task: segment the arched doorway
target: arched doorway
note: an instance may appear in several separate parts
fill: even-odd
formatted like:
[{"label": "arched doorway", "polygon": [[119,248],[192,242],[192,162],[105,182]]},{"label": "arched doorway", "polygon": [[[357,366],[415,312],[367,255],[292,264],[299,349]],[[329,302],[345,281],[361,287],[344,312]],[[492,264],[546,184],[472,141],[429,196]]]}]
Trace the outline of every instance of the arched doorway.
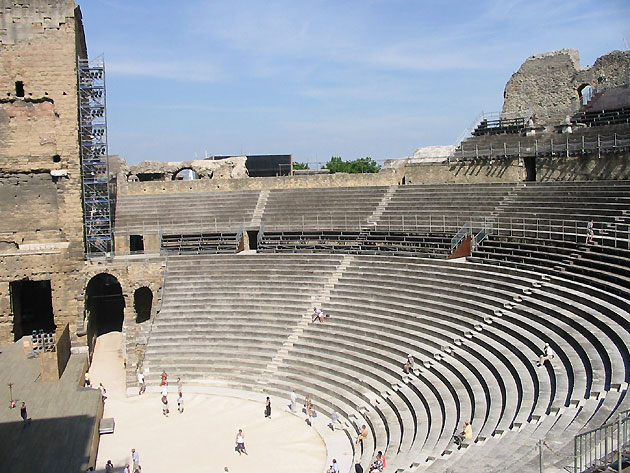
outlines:
[{"label": "arched doorway", "polygon": [[193,169],[189,168],[185,168],[178,171],[178,172],[173,175],[173,180],[193,180],[198,179],[198,175],[197,174]]},{"label": "arched doorway", "polygon": [[96,337],[114,331],[122,332],[125,303],[122,293],[122,289],[120,284],[116,278],[110,274],[102,273],[93,277],[89,282],[86,288],[85,297],[85,313],[87,321],[87,327],[88,345],[92,351]]},{"label": "arched doorway", "polygon": [[593,87],[589,84],[582,84],[577,90],[580,101],[580,105],[583,106],[587,104],[591,99],[594,93],[594,91]]},{"label": "arched doorway", "polygon": [[134,307],[136,314],[136,323],[142,323],[150,319],[153,299],[153,294],[151,290],[147,287],[142,287],[137,289],[134,293]]}]

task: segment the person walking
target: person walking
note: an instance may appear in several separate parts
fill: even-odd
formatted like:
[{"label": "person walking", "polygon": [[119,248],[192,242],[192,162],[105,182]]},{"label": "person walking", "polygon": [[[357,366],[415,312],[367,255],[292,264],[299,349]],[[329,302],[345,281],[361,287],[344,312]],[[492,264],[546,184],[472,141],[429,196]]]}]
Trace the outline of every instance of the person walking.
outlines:
[{"label": "person walking", "polygon": [[139,372],[137,376],[138,380],[139,390],[139,395],[142,395],[146,390],[145,377],[143,373],[144,372]]},{"label": "person walking", "polygon": [[163,415],[166,417],[168,417],[169,411],[168,398],[165,394],[163,397],[162,395],[161,401],[163,405]]},{"label": "person walking", "polygon": [[20,412],[22,418],[26,426],[29,420],[28,416],[27,409],[25,402],[22,402]]},{"label": "person walking", "polygon": [[179,392],[179,396],[177,400],[178,410],[180,414],[183,413],[184,409],[184,404],[183,395],[181,391]]},{"label": "person walking", "polygon": [[105,473],[113,473],[114,471],[114,467],[111,460],[108,460],[105,467]]},{"label": "person walking", "polygon": [[99,383],[99,390],[101,394],[103,402],[107,399],[106,392],[106,390],[102,384],[103,383]]},{"label": "person walking", "polygon": [[592,244],[594,241],[594,223],[592,218],[587,224],[587,232],[585,244]]},{"label": "person walking", "polygon": [[132,455],[133,473],[134,473],[138,470],[139,466],[139,455],[135,448],[132,448],[131,453],[132,451]]},{"label": "person walking", "polygon": [[246,451],[245,444],[245,435],[242,430],[243,429],[239,429],[237,434],[236,435],[236,444],[235,451],[239,453],[240,456],[243,452],[246,455],[248,455]]},{"label": "person walking", "polygon": [[269,397],[267,397],[266,400],[264,414],[265,412],[265,417],[270,419],[271,417],[271,402]]}]

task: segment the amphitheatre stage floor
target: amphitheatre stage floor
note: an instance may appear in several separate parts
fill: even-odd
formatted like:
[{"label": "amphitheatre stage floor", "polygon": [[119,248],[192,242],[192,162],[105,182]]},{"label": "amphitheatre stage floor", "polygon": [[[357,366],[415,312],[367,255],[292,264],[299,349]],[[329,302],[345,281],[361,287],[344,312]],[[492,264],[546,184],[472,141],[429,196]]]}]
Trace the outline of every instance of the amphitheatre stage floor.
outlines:
[{"label": "amphitheatre stage floor", "polygon": [[[97,390],[80,387],[79,382],[82,378],[87,355],[72,355],[60,380],[56,382],[41,382],[40,377],[40,359],[26,357],[20,342],[13,344],[0,346],[0,388],[2,392],[2,403],[0,407],[0,473],[20,473],[44,471],[57,473],[82,472],[87,469],[94,430],[98,421],[100,396]],[[25,426],[20,415],[20,406],[22,401],[26,402],[28,414],[33,420]],[[13,397],[17,404],[17,408],[11,409],[8,383],[13,383]]]},{"label": "amphitheatre stage floor", "polygon": [[[96,385],[101,381],[108,389],[104,417],[115,417],[115,433],[101,436],[96,471],[104,471],[106,460],[111,460],[117,472],[121,472],[126,463],[131,464],[131,449],[135,448],[139,454],[143,473],[170,473],[178,471],[196,471],[223,472],[226,465],[231,473],[265,472],[270,473],[320,473],[327,468],[327,447],[317,430],[306,425],[302,417],[291,414],[288,409],[288,400],[272,399],[272,420],[265,419],[263,413],[264,403],[227,395],[209,394],[210,390],[202,386],[183,383],[185,409],[183,415],[177,412],[176,373],[169,373],[169,418],[163,416],[158,386],[149,386],[145,394],[138,396],[136,389],[125,390],[123,386],[124,375],[119,350],[108,348],[120,343],[114,337],[121,337],[119,332],[99,337],[91,370],[92,383]],[[248,455],[239,456],[234,450],[236,432],[240,427],[245,432]],[[352,453],[339,454],[345,460],[341,471],[348,471],[351,466]],[[332,444],[347,445],[347,450],[351,450],[343,432],[337,432],[340,441]]]}]

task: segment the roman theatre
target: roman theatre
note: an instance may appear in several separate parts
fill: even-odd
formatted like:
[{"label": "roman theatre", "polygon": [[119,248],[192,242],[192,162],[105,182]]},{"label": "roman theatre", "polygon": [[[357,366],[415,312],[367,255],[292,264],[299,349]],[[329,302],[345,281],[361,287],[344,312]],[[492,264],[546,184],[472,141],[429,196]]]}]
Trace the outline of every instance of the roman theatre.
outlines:
[{"label": "roman theatre", "polygon": [[[506,83],[503,110],[481,116],[454,146],[420,148],[409,158],[389,160],[378,173],[330,173],[294,170],[292,156],[224,156],[184,162],[144,162],[133,165],[107,151],[105,67],[99,58],[88,56],[80,9],[72,0],[1,0],[0,23],[0,387],[5,405],[0,415],[0,472],[82,472],[91,467],[103,472],[109,459],[120,473],[136,448],[145,473],[191,470],[245,472],[324,472],[335,458],[342,473],[352,472],[357,461],[366,472],[380,450],[387,457],[385,472],[569,472],[620,471],[628,466],[630,353],[630,52],[612,51],[583,67],[577,51],[568,49],[531,55]],[[162,413],[161,372],[168,373],[169,417]],[[248,456],[234,452],[236,430],[245,431]],[[183,383],[184,413],[177,412],[178,376]],[[472,435],[456,443],[466,420],[472,424]],[[329,314],[323,323],[312,320],[314,306]],[[546,343],[555,355],[538,367]],[[139,396],[137,374],[145,375],[147,391]],[[409,354],[416,361],[411,373],[402,369]],[[27,403],[29,422],[20,418],[20,403]],[[271,420],[263,416],[267,396],[272,404]],[[290,392],[297,393],[297,410],[290,410]],[[308,395],[316,415],[302,410]],[[364,425],[368,437],[355,443]],[[107,388],[105,402],[97,386]]]}]

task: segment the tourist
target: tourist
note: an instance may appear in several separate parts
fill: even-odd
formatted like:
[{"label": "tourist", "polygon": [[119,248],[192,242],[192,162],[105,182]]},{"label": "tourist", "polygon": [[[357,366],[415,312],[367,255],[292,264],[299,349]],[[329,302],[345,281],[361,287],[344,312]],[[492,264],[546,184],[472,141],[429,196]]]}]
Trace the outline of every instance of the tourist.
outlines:
[{"label": "tourist", "polygon": [[375,459],[370,468],[370,473],[379,473],[383,471],[386,466],[386,462],[385,457],[382,452],[383,451],[378,451],[377,455],[376,455]]},{"label": "tourist", "polygon": [[333,459],[330,468],[328,469],[328,473],[339,473],[339,467],[337,463],[336,459]]},{"label": "tourist", "polygon": [[167,374],[164,369],[163,372],[161,374],[161,385],[167,385],[168,383],[167,378],[168,380],[168,374]]},{"label": "tourist", "polygon": [[555,356],[555,352],[554,351],[549,344],[550,343],[546,343],[543,349],[543,354],[540,355],[539,361],[537,366],[541,367],[544,363],[544,362],[548,360],[552,360]]},{"label": "tourist", "polygon": [[312,418],[318,417],[315,410],[314,405],[309,399],[309,402],[306,408],[306,411],[307,417],[305,421],[310,427],[312,424]]},{"label": "tourist", "polygon": [[163,395],[161,399],[161,401],[163,405],[163,415],[166,417],[168,417],[169,411],[168,401],[168,397],[165,395]]},{"label": "tourist", "polygon": [[111,461],[112,460],[108,460],[105,467],[105,473],[113,473],[114,469],[113,465]]},{"label": "tourist", "polygon": [[28,416],[27,409],[25,402],[22,402],[20,411],[21,415],[22,418],[25,423],[29,420]]},{"label": "tourist", "polygon": [[128,464],[126,464],[123,470],[123,473],[131,473],[129,469],[130,465]]},{"label": "tourist", "polygon": [[594,242],[594,226],[593,219],[592,219],[587,223],[587,227],[586,244],[590,244]]},{"label": "tourist", "polygon": [[101,394],[103,402],[107,399],[106,392],[106,390],[102,384],[103,383],[99,383],[99,390]]},{"label": "tourist", "polygon": [[240,456],[243,453],[247,455],[247,453],[245,447],[245,435],[242,430],[243,429],[239,429],[237,434],[236,435],[236,444],[235,451],[239,453]]},{"label": "tourist", "polygon": [[180,414],[183,413],[184,409],[184,404],[183,395],[181,391],[179,392],[179,396],[177,400],[178,410]]},{"label": "tourist", "polygon": [[90,376],[88,371],[86,371],[84,377],[84,386],[87,387],[91,387],[91,385]]},{"label": "tourist", "polygon": [[265,412],[264,410],[265,416],[265,417],[270,419],[271,417],[271,402],[269,397],[266,397],[265,408]]},{"label": "tourist", "polygon": [[471,440],[473,435],[472,426],[470,421],[466,420],[462,431],[459,435],[455,435],[454,437],[455,443],[459,446],[457,447],[461,447],[462,442],[465,440]]},{"label": "tourist", "polygon": [[312,317],[312,322],[319,321],[320,323],[323,322],[323,312],[322,310],[317,308],[318,307],[314,307],[314,311]]},{"label": "tourist", "polygon": [[410,353],[407,357],[407,360],[403,366],[404,371],[408,374],[412,374],[413,372],[415,361],[412,355]]},{"label": "tourist", "polygon": [[310,395],[307,394],[304,401],[303,413],[305,413],[306,414],[308,410],[308,406],[311,404],[311,400]]},{"label": "tourist", "polygon": [[370,467],[370,473],[379,473],[383,471],[384,467],[383,460],[382,462],[381,456],[377,455],[374,461]]},{"label": "tourist", "polygon": [[133,472],[134,473],[138,470],[139,464],[139,455],[133,447],[131,451],[132,452]]},{"label": "tourist", "polygon": [[139,372],[137,376],[138,380],[139,390],[139,395],[143,394],[146,390],[145,377],[143,373],[144,372]]},{"label": "tourist", "polygon": [[295,413],[296,411],[297,396],[295,392],[292,390],[290,394],[291,403],[290,406],[291,412]]},{"label": "tourist", "polygon": [[365,424],[361,426],[361,432],[360,432],[356,441],[356,445],[362,444],[363,440],[367,438],[369,434],[366,426]]},{"label": "tourist", "polygon": [[334,411],[331,414],[331,421],[328,425],[328,426],[333,432],[335,429],[335,425],[337,424],[342,425],[340,420],[340,416],[338,412]]}]

